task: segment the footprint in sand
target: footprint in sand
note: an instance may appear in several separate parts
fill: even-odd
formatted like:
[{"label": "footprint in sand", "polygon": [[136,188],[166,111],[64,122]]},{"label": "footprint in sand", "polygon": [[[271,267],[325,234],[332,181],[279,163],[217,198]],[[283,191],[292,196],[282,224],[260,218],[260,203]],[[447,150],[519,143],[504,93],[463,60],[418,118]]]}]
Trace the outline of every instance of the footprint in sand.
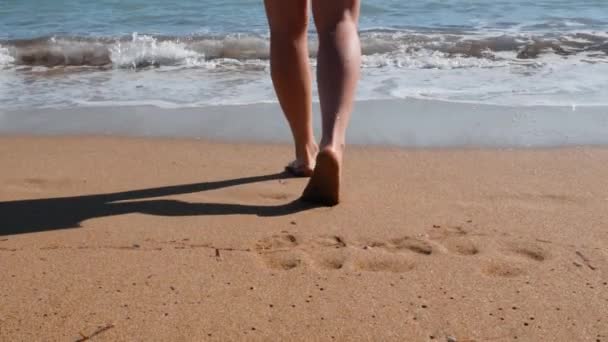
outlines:
[{"label": "footprint in sand", "polygon": [[287,233],[281,233],[258,241],[255,246],[255,250],[269,268],[280,270],[291,270],[305,263],[306,257],[302,252],[297,249],[301,244],[299,240],[295,235]]},{"label": "footprint in sand", "polygon": [[477,245],[470,236],[469,231],[459,226],[443,227],[437,225],[428,233],[428,238],[440,247],[443,252],[466,256],[471,256],[479,254],[480,250]]},{"label": "footprint in sand", "polygon": [[507,242],[502,244],[503,245],[496,250],[501,256],[499,260],[492,260],[482,267],[482,273],[495,277],[516,277],[527,273],[527,270],[545,261],[549,258],[548,252],[543,248],[536,244],[528,242]]},{"label": "footprint in sand", "polygon": [[329,270],[340,270],[349,267],[350,259],[350,255],[346,251],[340,250],[329,250],[320,253],[314,257],[314,265],[322,269]]},{"label": "footprint in sand", "polygon": [[393,248],[398,251],[410,251],[418,254],[425,255],[430,255],[433,253],[433,249],[431,245],[427,242],[416,238],[406,237],[397,238],[389,240],[390,243],[389,248]]},{"label": "footprint in sand", "polygon": [[363,239],[365,240],[352,243],[347,243],[344,238],[337,236],[326,236],[314,240],[316,244],[322,248],[330,248],[334,250],[330,252],[313,253],[317,254],[317,264],[322,268],[333,270],[340,269],[348,269],[357,271],[378,272],[390,272],[397,273],[406,272],[414,268],[414,262],[400,252],[412,252],[421,255],[430,255],[432,252],[432,247],[427,243],[421,240],[409,237],[401,237],[384,241]]},{"label": "footprint in sand", "polygon": [[375,272],[388,272],[397,273],[406,272],[414,268],[414,262],[402,255],[382,248],[362,247],[353,247],[327,250],[325,251],[314,251],[315,255],[312,256],[315,261],[314,265],[321,269],[328,270],[345,270]]},{"label": "footprint in sand", "polygon": [[318,245],[322,247],[332,247],[338,249],[347,247],[347,245],[344,238],[341,237],[336,235],[328,235],[326,236],[322,236],[314,240],[314,242]]},{"label": "footprint in sand", "polygon": [[436,244],[440,250],[444,252],[464,256],[473,256],[481,254],[481,250],[478,246],[478,243],[486,246],[484,256],[492,259],[482,264],[481,269],[482,274],[492,277],[517,277],[527,273],[527,269],[535,265],[531,264],[545,261],[549,256],[548,252],[543,248],[533,243],[519,242],[498,242],[498,247],[495,241],[479,241],[484,238],[482,234],[472,234],[469,229],[458,226],[451,226],[443,227],[436,224],[430,231],[428,235],[429,240]]},{"label": "footprint in sand", "polygon": [[279,270],[290,270],[302,265],[305,261],[305,255],[300,253],[292,252],[286,252],[278,251],[280,252],[270,253],[265,255],[264,259],[268,267],[272,269]]},{"label": "footprint in sand", "polygon": [[451,239],[445,242],[446,248],[453,253],[465,256],[470,256],[478,254],[480,252],[476,245],[471,241],[467,239],[461,238],[454,238],[456,239]]},{"label": "footprint in sand", "polygon": [[533,243],[525,242],[512,242],[505,245],[504,251],[507,253],[524,258],[525,259],[540,262],[545,261],[549,257],[548,252],[540,246]]},{"label": "footprint in sand", "polygon": [[287,233],[281,233],[261,240],[257,242],[255,248],[259,253],[268,252],[273,252],[275,251],[292,249],[296,247],[300,244],[298,239],[295,235]]},{"label": "footprint in sand", "polygon": [[[401,273],[414,269],[418,261],[438,253],[445,253],[468,257],[482,254],[477,242],[484,238],[482,234],[473,234],[468,230],[459,226],[444,227],[434,226],[426,238],[419,238],[404,236],[388,239],[364,239],[353,241],[337,235],[324,235],[305,239],[285,231],[260,240],[255,244],[255,251],[269,268],[279,270],[290,270],[299,267],[310,267],[330,271],[344,270],[374,272],[388,272]],[[528,269],[547,260],[550,256],[546,249],[537,244],[523,241],[508,242],[500,241],[481,241],[486,248],[483,257],[488,258],[481,266],[481,273],[493,277],[516,277],[527,273]]]},{"label": "footprint in sand", "polygon": [[405,237],[384,241],[369,241],[362,243],[349,243],[342,237],[334,235],[326,235],[313,238],[305,241],[301,238],[286,232],[260,240],[256,243],[255,250],[269,268],[281,270],[289,270],[301,266],[309,265],[319,269],[332,271],[339,270],[348,270],[378,272],[392,272],[397,273],[409,271],[414,268],[415,264],[401,252],[406,251],[422,255],[431,255],[432,247],[427,243],[421,240]]}]

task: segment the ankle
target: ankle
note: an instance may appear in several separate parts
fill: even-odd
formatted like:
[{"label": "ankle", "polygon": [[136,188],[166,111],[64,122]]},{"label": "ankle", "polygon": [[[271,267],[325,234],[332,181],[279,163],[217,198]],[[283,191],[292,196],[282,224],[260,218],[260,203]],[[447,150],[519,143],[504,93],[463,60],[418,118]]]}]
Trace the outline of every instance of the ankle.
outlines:
[{"label": "ankle", "polygon": [[296,144],[296,159],[305,164],[310,165],[314,164],[315,159],[319,149],[316,143],[314,141],[301,144]]},{"label": "ankle", "polygon": [[332,140],[334,141],[321,141],[320,147],[319,150],[322,151],[329,150],[333,152],[337,153],[341,155],[344,151],[345,147],[345,143],[342,141]]}]

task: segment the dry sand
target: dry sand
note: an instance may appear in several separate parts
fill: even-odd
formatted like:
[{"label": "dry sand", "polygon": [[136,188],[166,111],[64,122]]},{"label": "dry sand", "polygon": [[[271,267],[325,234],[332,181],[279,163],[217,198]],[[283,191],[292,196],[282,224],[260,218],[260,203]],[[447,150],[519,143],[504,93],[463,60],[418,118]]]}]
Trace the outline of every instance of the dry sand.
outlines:
[{"label": "dry sand", "polygon": [[2,137],[0,146],[0,341],[118,341],[253,340],[537,341],[608,341],[608,148],[583,148],[534,150],[407,150],[352,147],[347,154],[343,205],[333,208],[310,208],[295,202],[305,185],[306,179],[285,179],[277,173],[291,157],[290,146],[221,144],[187,140],[58,137],[54,138]]}]

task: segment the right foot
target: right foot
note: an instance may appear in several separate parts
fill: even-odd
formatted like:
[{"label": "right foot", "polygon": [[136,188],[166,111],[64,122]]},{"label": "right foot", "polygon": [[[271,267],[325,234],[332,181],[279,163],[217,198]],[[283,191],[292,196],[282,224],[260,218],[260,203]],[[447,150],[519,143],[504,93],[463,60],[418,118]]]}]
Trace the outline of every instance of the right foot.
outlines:
[{"label": "right foot", "polygon": [[337,153],[331,149],[325,149],[317,155],[316,166],[309,182],[303,193],[301,200],[326,206],[334,206],[338,204],[340,200],[339,194],[340,188],[341,161]]}]

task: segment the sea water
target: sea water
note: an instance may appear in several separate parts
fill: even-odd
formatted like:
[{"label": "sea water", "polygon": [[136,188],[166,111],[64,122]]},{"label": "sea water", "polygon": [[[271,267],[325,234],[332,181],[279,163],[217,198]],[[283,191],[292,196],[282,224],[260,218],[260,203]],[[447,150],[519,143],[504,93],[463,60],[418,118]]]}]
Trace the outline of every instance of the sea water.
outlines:
[{"label": "sea water", "polygon": [[[261,0],[185,0],[176,2],[156,0],[0,0],[0,109],[49,108],[149,105],[165,108],[195,108],[215,105],[256,104],[276,101],[269,75],[268,28]],[[363,57],[362,76],[358,91],[358,100],[395,99],[423,99],[516,107],[544,105],[578,107],[608,105],[608,0],[417,0],[363,0],[360,24]],[[315,68],[316,42],[314,25],[310,25],[310,54]]]}]

